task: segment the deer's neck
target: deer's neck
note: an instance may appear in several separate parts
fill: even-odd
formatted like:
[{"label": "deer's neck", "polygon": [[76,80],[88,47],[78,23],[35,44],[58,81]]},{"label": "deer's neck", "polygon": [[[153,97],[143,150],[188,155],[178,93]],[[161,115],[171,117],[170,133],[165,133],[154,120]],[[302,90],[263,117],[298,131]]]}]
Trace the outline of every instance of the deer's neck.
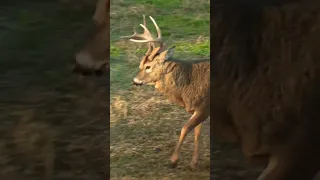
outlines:
[{"label": "deer's neck", "polygon": [[163,73],[163,74],[160,80],[155,83],[155,88],[160,92],[166,96],[171,102],[181,106],[185,108],[185,104],[183,99],[182,98],[181,94],[183,90],[183,88],[187,86],[190,82],[189,73],[190,75],[189,68],[191,69],[190,65],[181,64],[181,63],[170,62],[166,62],[166,66],[173,69],[168,72]]},{"label": "deer's neck", "polygon": [[161,80],[157,81],[155,85],[156,89],[162,93],[172,102],[179,105],[187,108],[188,104],[188,101],[192,102],[192,98],[200,96],[205,96],[202,94],[206,91],[200,89],[205,89],[209,87],[210,79],[210,62],[197,63],[193,64],[194,63],[189,63],[165,62],[167,63],[171,63],[166,65],[166,67],[170,67],[172,69],[168,72],[163,74]]},{"label": "deer's neck", "polygon": [[189,85],[191,80],[192,72],[193,68],[193,64],[189,63],[185,63],[181,62],[177,63],[178,62],[169,62],[173,67],[171,71],[164,76],[167,76],[167,81],[172,81],[171,84],[173,86],[176,88],[181,88]]},{"label": "deer's neck", "polygon": [[199,73],[194,73],[198,68],[199,64],[194,64],[181,62],[173,62],[169,61],[171,62],[165,62],[169,64],[165,65],[172,70],[168,71],[170,72],[165,72],[160,80],[157,82],[155,87],[161,92],[167,94],[172,95],[177,95],[185,89],[188,88],[193,85],[192,81],[198,77],[194,77],[194,75]]}]

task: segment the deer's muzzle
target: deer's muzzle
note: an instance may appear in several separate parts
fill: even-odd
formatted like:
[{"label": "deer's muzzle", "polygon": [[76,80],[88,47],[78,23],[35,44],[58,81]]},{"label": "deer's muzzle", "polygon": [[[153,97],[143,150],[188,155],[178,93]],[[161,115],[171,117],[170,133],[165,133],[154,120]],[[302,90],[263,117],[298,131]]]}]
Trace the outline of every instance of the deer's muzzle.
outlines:
[{"label": "deer's muzzle", "polygon": [[87,53],[81,52],[77,54],[74,60],[74,63],[72,71],[75,73],[77,73],[81,74],[85,76],[89,76],[93,75],[100,76],[106,72],[107,72],[108,68],[108,64],[104,62],[101,62],[93,60],[91,56]]},{"label": "deer's muzzle", "polygon": [[142,85],[143,83],[144,82],[138,79],[139,78],[134,78],[133,80],[133,84],[136,85]]}]

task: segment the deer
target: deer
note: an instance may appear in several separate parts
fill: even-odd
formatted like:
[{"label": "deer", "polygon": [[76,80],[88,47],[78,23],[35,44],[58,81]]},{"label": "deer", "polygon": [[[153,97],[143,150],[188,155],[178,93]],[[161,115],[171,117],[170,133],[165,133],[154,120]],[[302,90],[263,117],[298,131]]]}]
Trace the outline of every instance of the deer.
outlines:
[{"label": "deer", "polygon": [[189,166],[192,170],[198,168],[199,154],[199,140],[201,132],[202,124],[210,115],[210,58],[187,61],[174,58],[173,57],[175,46],[167,48],[162,37],[161,31],[155,20],[150,15],[149,17],[155,26],[157,33],[157,38],[154,38],[146,26],[146,19],[144,14],[143,17],[143,24],[139,25],[145,30],[141,35],[133,28],[134,34],[127,36],[120,36],[121,39],[128,39],[133,42],[140,43],[148,43],[148,49],[144,56],[141,59],[139,67],[139,71],[133,79],[133,84],[138,86],[145,85],[152,85],[162,94],[166,96],[169,101],[184,108],[189,113],[193,116],[184,124],[180,132],[180,136],[172,154],[169,165],[173,168],[177,166],[180,157],[180,149],[187,134],[194,129],[194,151]]}]

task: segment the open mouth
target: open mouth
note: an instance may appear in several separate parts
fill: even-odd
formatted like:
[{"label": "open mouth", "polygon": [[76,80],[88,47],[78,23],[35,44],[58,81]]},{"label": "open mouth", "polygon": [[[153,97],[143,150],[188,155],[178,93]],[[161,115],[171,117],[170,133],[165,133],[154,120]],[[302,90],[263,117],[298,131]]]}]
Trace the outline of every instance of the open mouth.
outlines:
[{"label": "open mouth", "polygon": [[141,82],[137,82],[133,81],[132,84],[137,86],[141,86],[145,84],[148,85],[152,85],[150,86],[155,85],[155,82],[150,82],[146,83],[142,81]]}]

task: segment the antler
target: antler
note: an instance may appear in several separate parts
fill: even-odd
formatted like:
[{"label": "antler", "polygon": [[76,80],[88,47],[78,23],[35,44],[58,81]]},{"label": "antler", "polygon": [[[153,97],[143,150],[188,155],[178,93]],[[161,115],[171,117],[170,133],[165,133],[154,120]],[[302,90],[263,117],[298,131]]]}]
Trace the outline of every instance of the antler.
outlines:
[{"label": "antler", "polygon": [[158,37],[157,38],[153,38],[153,37],[149,30],[147,29],[146,24],[145,15],[143,15],[143,18],[144,24],[140,24],[140,25],[144,30],[143,34],[138,34],[135,29],[133,31],[135,32],[130,36],[121,36],[120,38],[124,39],[128,39],[131,41],[141,43],[149,43],[149,47],[150,45],[154,48],[155,47],[154,43],[156,42],[160,43],[160,47],[164,46],[163,45],[163,41],[162,38],[161,31],[154,19],[150,16],[149,17],[152,21],[154,25],[156,28]]}]

